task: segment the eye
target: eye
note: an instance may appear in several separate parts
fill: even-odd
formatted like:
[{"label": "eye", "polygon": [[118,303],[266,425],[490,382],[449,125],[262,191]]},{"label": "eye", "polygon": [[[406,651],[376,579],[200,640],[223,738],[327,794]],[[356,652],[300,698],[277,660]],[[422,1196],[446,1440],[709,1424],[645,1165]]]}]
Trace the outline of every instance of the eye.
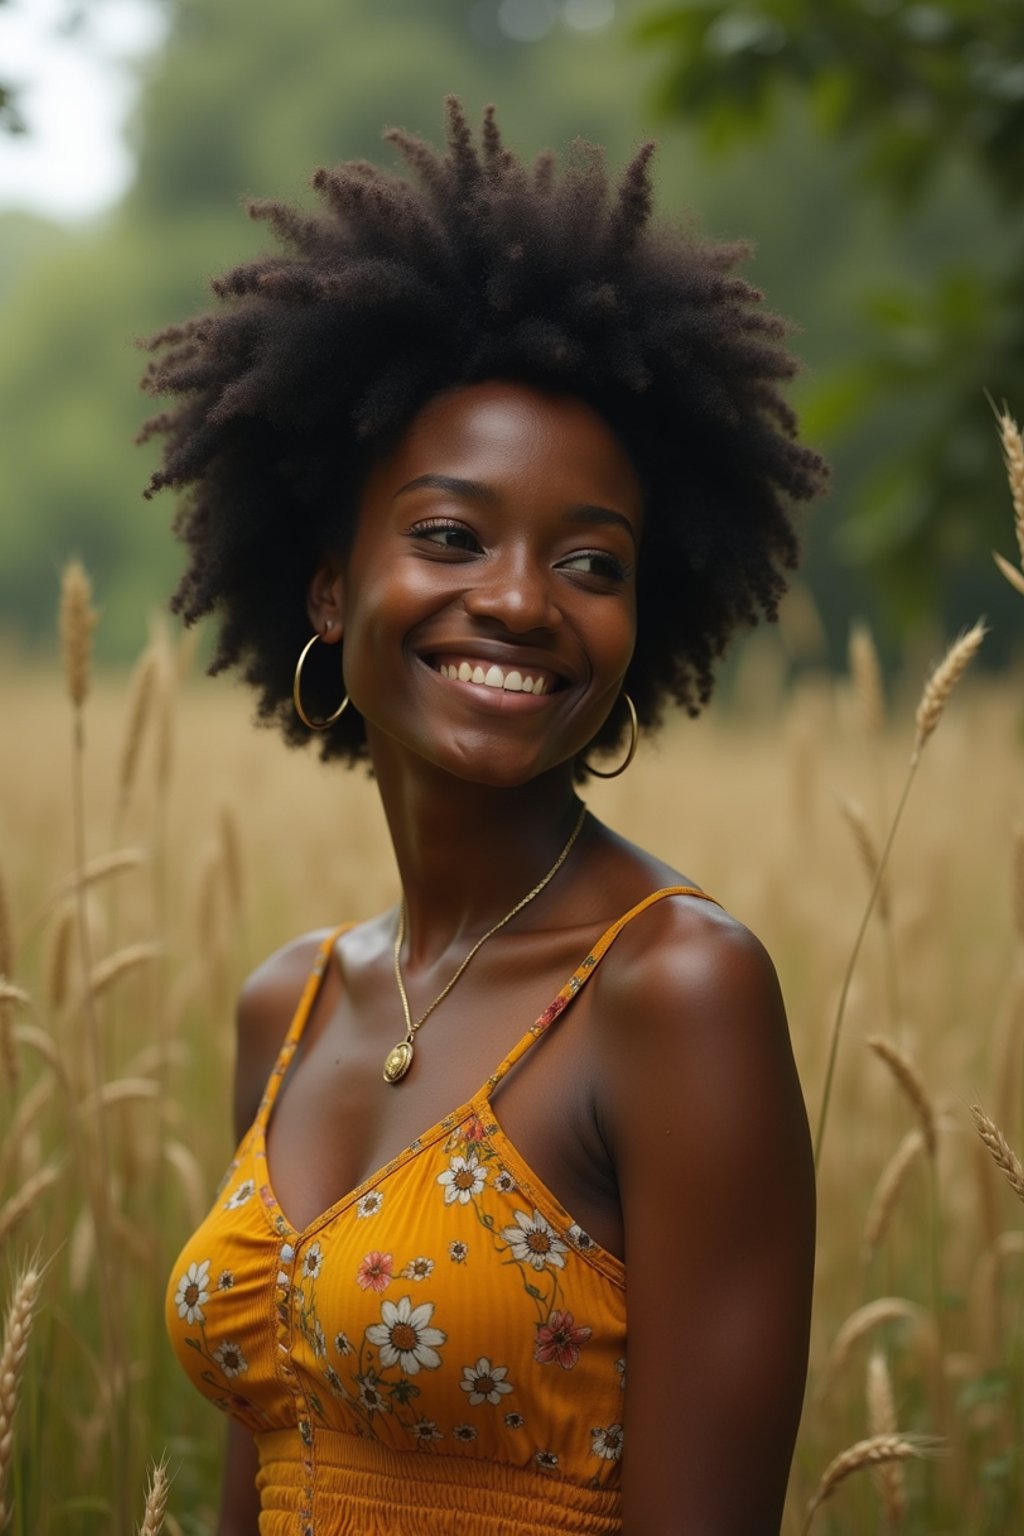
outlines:
[{"label": "eye", "polygon": [[578,552],[559,562],[559,569],[598,578],[604,581],[621,584],[627,580],[631,573],[631,568],[623,564],[618,558],[606,551],[591,550]]},{"label": "eye", "polygon": [[457,521],[445,519],[433,519],[415,524],[408,532],[408,536],[419,543],[425,544],[441,550],[461,553],[468,552],[477,553],[481,547],[477,537],[469,527]]}]

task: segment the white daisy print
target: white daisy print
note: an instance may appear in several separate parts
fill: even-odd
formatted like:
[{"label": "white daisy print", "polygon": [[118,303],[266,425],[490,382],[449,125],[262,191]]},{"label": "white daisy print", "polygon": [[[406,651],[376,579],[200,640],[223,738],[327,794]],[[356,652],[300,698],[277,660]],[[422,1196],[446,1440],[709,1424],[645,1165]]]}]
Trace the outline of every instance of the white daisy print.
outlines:
[{"label": "white daisy print", "polygon": [[381,1192],[374,1190],[366,1193],[357,1201],[356,1208],[357,1217],[363,1219],[376,1215],[380,1210],[384,1202],[384,1198]]},{"label": "white daisy print", "polygon": [[314,1319],[309,1336],[315,1355],[321,1359],[326,1359],[327,1353],[327,1340],[322,1325],[318,1319]]},{"label": "white daisy print", "polygon": [[556,1234],[554,1230],[538,1210],[534,1209],[532,1217],[522,1210],[514,1212],[515,1226],[505,1227],[501,1235],[512,1251],[513,1257],[517,1262],[530,1264],[537,1271],[543,1270],[547,1265],[563,1269],[567,1246]]},{"label": "white daisy print", "polygon": [[414,1438],[421,1443],[429,1443],[438,1441],[444,1438],[436,1423],[428,1420],[421,1420],[406,1426]]},{"label": "white daisy print", "polygon": [[248,1364],[238,1345],[225,1341],[218,1346],[213,1352],[213,1357],[225,1376],[230,1378],[239,1376],[248,1370]]},{"label": "white daisy print", "polygon": [[251,1179],[243,1181],[224,1203],[224,1210],[233,1210],[244,1206],[252,1197],[255,1192],[255,1182]]},{"label": "white daisy print", "polygon": [[235,1277],[233,1272],[225,1269],[220,1272],[217,1279],[217,1289],[220,1291],[226,1291],[232,1289],[235,1284]]},{"label": "white daisy print", "polygon": [[323,1266],[322,1248],[319,1242],[314,1242],[307,1251],[303,1260],[302,1271],[303,1275],[311,1279],[316,1279],[319,1275]]},{"label": "white daisy print", "polygon": [[623,1438],[623,1425],[616,1423],[607,1427],[601,1428],[595,1428],[591,1429],[592,1443],[592,1454],[610,1461],[619,1460],[622,1454]]},{"label": "white daisy print", "polygon": [[429,1277],[434,1268],[434,1260],[429,1258],[420,1256],[407,1263],[400,1272],[401,1277],[419,1282]]},{"label": "white daisy print", "polygon": [[623,1357],[618,1359],[614,1363],[614,1367],[619,1377],[619,1385],[621,1390],[625,1390],[626,1382],[626,1359]]},{"label": "white daisy print", "polygon": [[448,1251],[451,1261],[455,1263],[464,1263],[468,1256],[468,1244],[460,1240],[454,1240],[448,1244]]},{"label": "white daisy print", "polygon": [[410,1376],[417,1374],[421,1368],[436,1369],[442,1362],[435,1346],[446,1343],[447,1334],[429,1325],[435,1304],[425,1303],[414,1308],[410,1296],[404,1296],[396,1303],[386,1300],[381,1303],[381,1322],[367,1328],[365,1336],[368,1342],[378,1348],[381,1366],[385,1369],[398,1365],[404,1374]]},{"label": "white daisy print", "polygon": [[547,1471],[554,1470],[558,1465],[559,1458],[556,1454],[549,1451],[538,1451],[534,1453],[534,1460],[536,1465],[543,1470]]},{"label": "white daisy print", "polygon": [[488,1177],[488,1169],[480,1164],[478,1155],[474,1148],[467,1158],[457,1154],[451,1158],[448,1170],[437,1176],[437,1182],[444,1186],[444,1201],[446,1205],[457,1202],[464,1205],[470,1202],[473,1197],[480,1194]]},{"label": "white daisy print", "polygon": [[575,1248],[581,1251],[586,1251],[594,1247],[594,1241],[589,1234],[582,1229],[578,1224],[574,1224],[567,1229],[566,1235]]},{"label": "white daisy print", "polygon": [[474,1426],[467,1424],[458,1424],[453,1427],[452,1432],[453,1438],[459,1441],[467,1443],[473,1441],[477,1438],[477,1431]]},{"label": "white daisy print", "polygon": [[178,1317],[186,1320],[189,1325],[205,1323],[205,1315],[202,1309],[209,1298],[209,1273],[211,1260],[204,1260],[201,1264],[191,1263],[185,1273],[180,1277],[174,1300],[178,1310]]},{"label": "white daisy print", "polygon": [[494,1181],[494,1186],[496,1190],[502,1193],[510,1193],[515,1191],[516,1185],[513,1177],[506,1169],[502,1168],[498,1173]]},{"label": "white daisy print", "polygon": [[504,1414],[504,1422],[506,1426],[512,1429],[517,1429],[522,1428],[525,1422],[523,1415],[515,1411]]},{"label": "white daisy print", "polygon": [[378,1412],[385,1413],[391,1411],[391,1405],[387,1399],[380,1391],[378,1385],[378,1379],[371,1372],[366,1375],[356,1377],[359,1386],[358,1399],[362,1407],[372,1414]]},{"label": "white daisy print", "polygon": [[334,1344],[336,1349],[341,1356],[347,1356],[353,1353],[353,1347],[347,1335],[343,1332],[339,1332],[335,1335]]},{"label": "white daisy print", "polygon": [[463,1366],[463,1378],[459,1384],[462,1390],[469,1394],[469,1403],[475,1405],[485,1401],[491,1404],[499,1404],[502,1396],[513,1391],[513,1384],[506,1380],[508,1369],[503,1366],[493,1366],[487,1357],[480,1357],[474,1366]]}]

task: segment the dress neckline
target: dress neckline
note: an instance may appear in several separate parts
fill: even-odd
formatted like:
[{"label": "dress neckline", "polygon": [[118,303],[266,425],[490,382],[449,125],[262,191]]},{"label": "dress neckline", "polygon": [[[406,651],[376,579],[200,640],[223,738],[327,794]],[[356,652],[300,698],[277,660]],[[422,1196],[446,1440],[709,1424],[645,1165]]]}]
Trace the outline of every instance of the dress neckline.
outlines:
[{"label": "dress neckline", "polygon": [[[261,1207],[276,1232],[294,1242],[310,1238],[404,1163],[484,1107],[501,1140],[537,1184],[561,1207],[557,1197],[539,1180],[502,1130],[491,1106],[491,1094],[500,1081],[556,1021],[582,989],[617,936],[630,921],[658,901],[673,895],[691,896],[720,905],[714,897],[694,886],[669,886],[651,893],[608,926],[549,1004],[472,1097],[416,1136],[409,1144],[301,1228],[295,1227],[284,1212],[273,1186],[267,1150],[267,1129],[282,1085],[302,1035],[338,939],[356,924],[344,923],[330,932],[321,944],[273,1068],[255,1118],[245,1140],[251,1139],[253,1155],[262,1163]],[[622,1270],[622,1261],[602,1248],[598,1251]]]}]

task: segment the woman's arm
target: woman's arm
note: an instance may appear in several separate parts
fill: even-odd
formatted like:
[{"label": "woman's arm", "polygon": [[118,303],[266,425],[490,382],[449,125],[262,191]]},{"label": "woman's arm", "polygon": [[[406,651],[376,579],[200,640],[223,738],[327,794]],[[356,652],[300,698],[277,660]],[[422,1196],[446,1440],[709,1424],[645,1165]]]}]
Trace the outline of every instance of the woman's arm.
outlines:
[{"label": "woman's arm", "polygon": [[[254,972],[242,988],[236,1010],[236,1053],[233,1087],[233,1116],[236,1145],[254,1120],[266,1082],[278,1055],[286,1031],[312,965],[320,935],[310,935],[278,952]],[[228,1427],[217,1536],[258,1536],[259,1499],[255,1482],[259,1458],[250,1431],[233,1421]]]},{"label": "woman's arm", "polygon": [[596,1026],[598,1119],[617,1172],[624,1217],[629,1319],[624,1463],[624,1531],[630,1536],[777,1536],[804,1390],[813,1274],[815,1211],[813,1168],[806,1118],[775,973],[765,951],[745,930],[718,912],[665,901],[628,930],[629,942],[608,972]]}]

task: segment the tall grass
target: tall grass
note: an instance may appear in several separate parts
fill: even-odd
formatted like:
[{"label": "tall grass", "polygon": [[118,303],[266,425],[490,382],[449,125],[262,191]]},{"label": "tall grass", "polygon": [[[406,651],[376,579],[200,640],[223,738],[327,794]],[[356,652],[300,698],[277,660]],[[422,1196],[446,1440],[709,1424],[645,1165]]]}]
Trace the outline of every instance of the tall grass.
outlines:
[{"label": "tall grass", "polygon": [[[1024,1046],[1024,928],[1016,825],[1022,814],[1021,692],[1016,682],[951,689],[940,666],[917,703],[922,678],[905,679],[886,705],[860,636],[850,682],[811,673],[785,694],[773,636],[748,646],[735,691],[759,701],[754,716],[720,711],[673,728],[620,780],[586,791],[595,811],[705,885],[765,940],[780,970],[812,1120],[831,1081],[827,1136],[819,1135],[820,1238],[809,1392],[787,1507],[786,1533],[953,1532],[1008,1536],[1022,1529],[1024,1217],[1020,1207]],[[241,694],[189,675],[187,658],[157,630],[131,679],[68,677],[75,737],[68,750],[68,706],[55,673],[4,667],[9,747],[0,757],[0,1045],[0,1311],[24,1315],[24,1275],[34,1275],[31,1334],[18,1332],[18,1381],[0,1406],[1,1495],[14,1536],[139,1530],[199,1535],[214,1530],[222,1421],[183,1381],[163,1337],[163,1287],[181,1241],[202,1215],[229,1152],[230,1000],[243,974],[264,954],[303,928],[374,913],[397,895],[383,819],[366,777],[324,768],[249,727]],[[884,806],[910,761],[915,794],[903,797],[899,839]]]}]

